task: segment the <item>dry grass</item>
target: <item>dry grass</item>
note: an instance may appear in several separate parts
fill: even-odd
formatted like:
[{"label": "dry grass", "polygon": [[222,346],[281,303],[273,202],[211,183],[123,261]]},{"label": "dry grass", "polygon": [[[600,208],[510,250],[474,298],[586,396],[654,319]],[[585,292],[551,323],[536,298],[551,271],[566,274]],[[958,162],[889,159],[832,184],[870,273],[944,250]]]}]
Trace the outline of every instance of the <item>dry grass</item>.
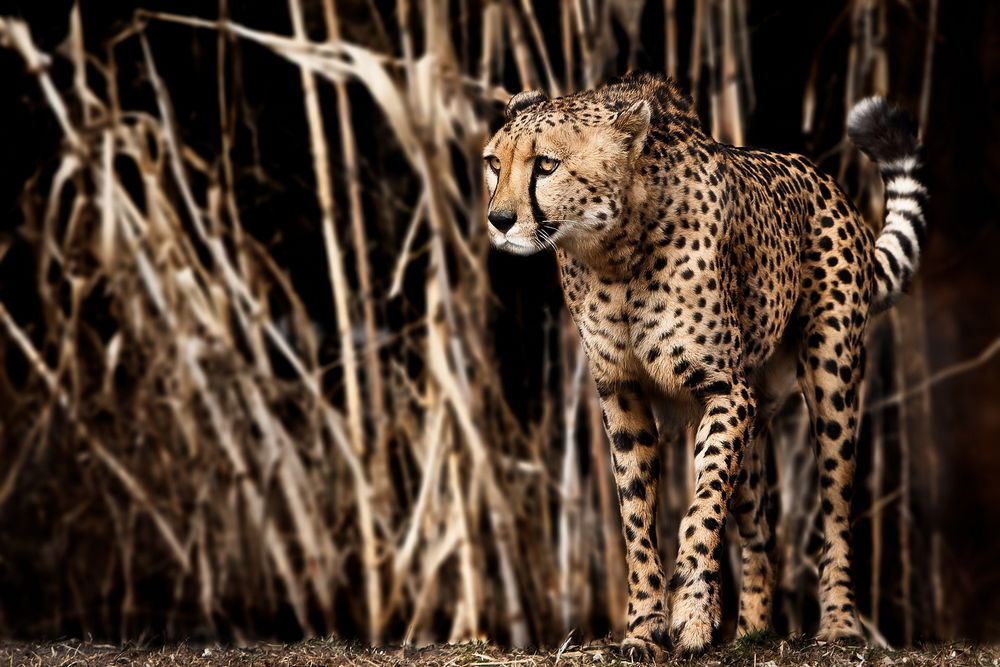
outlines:
[{"label": "dry grass", "polygon": [[[25,324],[0,303],[1,355],[27,364],[26,379],[0,378],[5,467],[0,485],[0,508],[23,515],[45,514],[56,533],[32,536],[64,607],[30,632],[59,633],[67,624],[104,635],[133,636],[151,622],[167,637],[223,632],[236,638],[269,633],[269,620],[289,608],[301,633],[348,631],[374,643],[502,637],[512,645],[557,645],[570,629],[622,628],[624,581],[617,511],[597,402],[571,324],[562,313],[549,362],[563,369],[537,422],[520,423],[505,405],[490,323],[493,312],[476,156],[488,130],[490,102],[505,100],[503,53],[512,54],[520,88],[538,85],[563,93],[600,82],[616,69],[612,17],[636,37],[640,16],[628,2],[607,2],[603,15],[585,0],[561,0],[560,44],[545,44],[531,2],[496,2],[462,16],[481,27],[477,61],[466,63],[441,4],[397,2],[391,51],[343,39],[336,1],[318,2],[325,41],[310,39],[300,0],[288,0],[291,36],[230,22],[220,1],[221,20],[143,12],[100,54],[85,53],[79,6],[62,56],[40,52],[23,21],[0,18],[0,44],[19,53],[63,135],[57,168],[27,182],[21,204],[36,274],[25,276],[39,317]],[[311,312],[282,267],[242,223],[249,204],[237,196],[233,161],[240,111],[219,114],[219,142],[211,159],[185,143],[158,62],[170,49],[149,37],[150,23],[182,24],[217,35],[220,109],[240,109],[223,81],[244,76],[231,56],[238,43],[254,43],[299,68],[303,93],[302,115],[286,121],[308,127],[321,235],[336,322],[332,358],[323,355]],[[744,0],[697,0],[693,25],[678,26],[673,1],[665,0],[666,69],[676,72],[686,62],[716,138],[740,143],[753,90]],[[782,614],[793,631],[807,631],[815,576],[816,492],[801,406],[793,405],[773,437],[781,496]],[[907,637],[934,630],[941,604],[939,592],[917,621],[912,578],[910,482],[885,473],[890,456],[922,456],[926,441],[904,440],[892,451],[876,429],[869,486],[876,569],[900,580],[872,584],[871,635],[879,642],[878,597],[890,591],[907,622]],[[356,664],[376,659],[365,651],[316,643],[285,649],[264,646],[201,658],[200,648],[118,652],[95,645],[7,646],[13,664],[70,664],[79,649],[82,660],[208,663]],[[351,97],[361,86],[381,112],[376,121],[401,155],[398,179],[417,195],[390,219],[366,219],[357,171],[368,147],[357,145]],[[846,102],[889,87],[877,1],[850,2],[854,40]],[[661,531],[665,553],[677,548],[673,529],[690,496],[689,447],[670,452]],[[116,49],[138,42],[152,108],[124,108],[118,92]],[[884,408],[910,407],[905,429],[926,429],[928,416],[916,409],[930,379],[911,366]],[[391,275],[374,282],[366,249],[388,229],[405,229]],[[870,166],[848,172],[854,153],[844,150],[840,172],[859,174],[859,192],[878,209],[878,179]],[[467,664],[479,659],[465,648],[418,655],[426,664]],[[386,337],[384,314],[399,299],[407,303],[406,324]],[[58,56],[73,69],[71,86],[54,85],[48,65]],[[881,548],[882,517],[889,513],[901,550]],[[679,54],[673,39],[681,30],[693,33],[691,54]],[[154,602],[142,584],[150,580],[170,583]],[[562,52],[566,73],[553,71],[551,53]],[[817,92],[810,86],[805,103],[810,123]],[[762,649],[761,660],[784,660],[775,647]],[[19,629],[17,618],[0,618],[3,630]],[[413,655],[391,653],[383,662],[406,662]],[[832,650],[808,648],[803,662]],[[324,104],[323,88],[333,88],[334,105]]]},{"label": "dry grass", "polygon": [[[292,645],[260,644],[242,648],[227,648],[216,646],[175,645],[153,648],[130,646],[122,647],[73,641],[43,644],[11,643],[0,645],[0,661],[13,667],[59,667],[136,664],[152,667],[183,665],[206,667],[213,665],[266,667],[286,665],[290,667],[395,667],[405,665],[421,667],[540,667],[560,665],[604,665],[619,667],[636,664],[622,658],[616,651],[601,644],[579,646],[566,643],[558,650],[545,652],[523,650],[505,651],[487,643],[475,642],[465,644],[428,646],[420,649],[404,647],[369,648],[332,640],[312,640]],[[1000,664],[1000,648],[957,643],[922,646],[907,650],[849,647],[798,640],[781,641],[769,638],[758,638],[713,650],[696,659],[670,658],[660,664],[672,667],[743,667],[749,665],[764,667],[806,666],[817,667],[844,667],[870,664],[874,667],[995,667]]]}]

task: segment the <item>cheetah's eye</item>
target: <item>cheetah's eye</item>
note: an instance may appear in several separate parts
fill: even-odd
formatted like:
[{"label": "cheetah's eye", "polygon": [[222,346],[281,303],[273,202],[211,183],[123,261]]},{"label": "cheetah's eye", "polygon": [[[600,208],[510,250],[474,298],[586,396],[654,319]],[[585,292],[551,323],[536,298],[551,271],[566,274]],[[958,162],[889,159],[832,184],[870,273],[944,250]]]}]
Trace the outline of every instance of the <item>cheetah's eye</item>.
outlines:
[{"label": "cheetah's eye", "polygon": [[546,175],[553,173],[559,165],[560,161],[554,158],[543,156],[536,157],[535,169],[539,174]]},{"label": "cheetah's eye", "polygon": [[490,168],[494,173],[499,173],[501,165],[500,159],[495,156],[491,155],[484,158],[484,159]]}]

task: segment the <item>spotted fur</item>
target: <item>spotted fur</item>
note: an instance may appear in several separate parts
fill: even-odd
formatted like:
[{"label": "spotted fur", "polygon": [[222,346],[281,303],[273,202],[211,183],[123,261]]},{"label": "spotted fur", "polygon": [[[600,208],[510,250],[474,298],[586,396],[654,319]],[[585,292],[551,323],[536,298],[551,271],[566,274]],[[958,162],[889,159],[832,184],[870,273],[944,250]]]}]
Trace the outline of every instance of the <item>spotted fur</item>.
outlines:
[{"label": "spotted fur", "polygon": [[[841,187],[804,157],[723,145],[704,135],[690,100],[670,80],[647,74],[633,74],[595,90],[552,100],[535,91],[514,96],[508,108],[508,121],[484,150],[491,240],[500,249],[525,255],[551,246],[555,251],[567,305],[579,329],[601,399],[620,504],[628,570],[627,652],[654,657],[670,635],[681,652],[696,653],[707,647],[720,623],[720,561],[724,523],[731,512],[738,522],[743,558],[739,627],[741,634],[769,627],[773,589],[772,538],[765,508],[763,454],[756,436],[793,390],[801,390],[809,407],[818,465],[825,540],[820,566],[820,637],[829,640],[860,636],[851,571],[850,511],[859,413],[859,387],[865,365],[864,330],[870,312],[892,302],[916,267],[922,235],[924,186],[916,179],[917,144],[899,112],[882,101],[864,101],[851,115],[850,133],[879,164],[886,182],[887,219],[877,240]],[[696,490],[680,526],[679,551],[669,580],[661,567],[655,524],[660,441],[679,424],[697,423],[695,453]]]}]

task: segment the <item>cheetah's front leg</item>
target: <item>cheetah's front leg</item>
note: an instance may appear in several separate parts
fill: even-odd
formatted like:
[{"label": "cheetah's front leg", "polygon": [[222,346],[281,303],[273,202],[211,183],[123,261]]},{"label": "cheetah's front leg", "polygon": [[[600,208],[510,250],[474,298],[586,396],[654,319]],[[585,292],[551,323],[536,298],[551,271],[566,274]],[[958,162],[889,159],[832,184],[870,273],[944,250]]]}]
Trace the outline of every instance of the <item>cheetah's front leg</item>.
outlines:
[{"label": "cheetah's front leg", "polygon": [[625,540],[629,599],[627,609],[627,631],[621,649],[632,659],[656,659],[667,637],[667,621],[664,596],[664,577],[657,547],[656,522],[656,505],[660,463],[655,422],[648,402],[641,397],[637,385],[618,386],[612,391],[600,386],[605,426],[611,443],[612,459]]},{"label": "cheetah's front leg", "polygon": [[743,452],[751,434],[756,407],[750,388],[742,382],[732,383],[729,393],[712,395],[705,402],[705,411],[698,429],[695,450],[696,487],[694,499],[680,526],[679,551],[671,583],[671,623],[677,650],[688,654],[700,653],[708,647],[721,620],[719,572],[723,529],[728,505],[742,460]]}]

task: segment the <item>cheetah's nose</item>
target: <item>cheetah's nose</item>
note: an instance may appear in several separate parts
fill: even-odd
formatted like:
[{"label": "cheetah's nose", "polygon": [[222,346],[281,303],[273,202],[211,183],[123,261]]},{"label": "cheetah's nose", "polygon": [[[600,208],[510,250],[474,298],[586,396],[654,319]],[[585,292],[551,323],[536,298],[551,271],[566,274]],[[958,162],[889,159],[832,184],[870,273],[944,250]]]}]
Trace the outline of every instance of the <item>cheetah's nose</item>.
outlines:
[{"label": "cheetah's nose", "polygon": [[488,220],[499,232],[506,233],[516,222],[517,216],[515,212],[494,210],[488,214]]}]

